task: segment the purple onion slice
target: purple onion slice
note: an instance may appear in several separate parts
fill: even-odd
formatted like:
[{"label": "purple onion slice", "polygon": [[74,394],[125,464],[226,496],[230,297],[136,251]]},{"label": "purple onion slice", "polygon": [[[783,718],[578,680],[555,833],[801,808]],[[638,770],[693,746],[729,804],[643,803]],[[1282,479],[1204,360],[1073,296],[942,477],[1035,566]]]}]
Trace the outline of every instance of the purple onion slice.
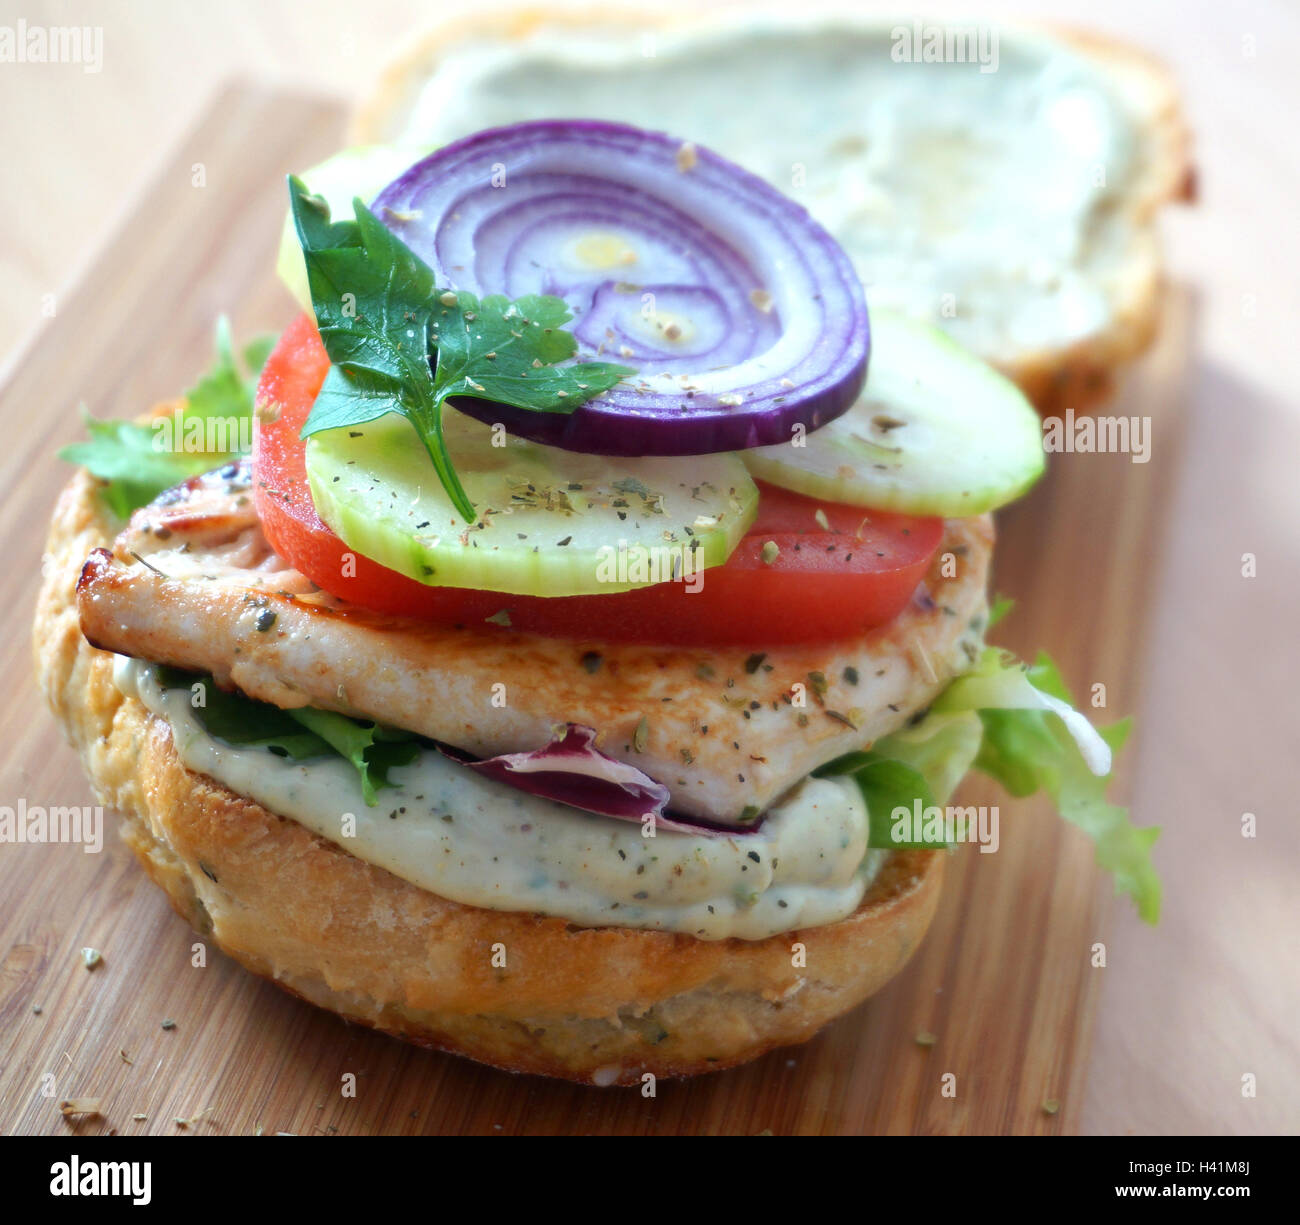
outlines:
[{"label": "purple onion slice", "polygon": [[439,286],[484,295],[556,294],[571,307],[579,359],[614,361],[639,372],[570,413],[535,412],[466,398],[455,407],[520,436],[577,451],[616,455],[685,455],[747,448],[789,441],[796,425],[812,431],[850,408],[865,382],[869,351],[867,310],[862,285],[846,254],[806,210],[755,176],[710,151],[660,133],[596,121],[548,120],[488,130],[441,149],[412,167],[380,193],[373,208],[382,221],[434,269]]},{"label": "purple onion slice", "polygon": [[448,754],[479,773],[505,783],[521,791],[599,815],[639,822],[652,815],[657,829],[707,836],[743,836],[745,832],[678,820],[663,815],[670,798],[669,790],[634,766],[608,757],[595,748],[596,731],[580,724],[566,724],[562,733],[541,749],[475,760],[453,753]]}]

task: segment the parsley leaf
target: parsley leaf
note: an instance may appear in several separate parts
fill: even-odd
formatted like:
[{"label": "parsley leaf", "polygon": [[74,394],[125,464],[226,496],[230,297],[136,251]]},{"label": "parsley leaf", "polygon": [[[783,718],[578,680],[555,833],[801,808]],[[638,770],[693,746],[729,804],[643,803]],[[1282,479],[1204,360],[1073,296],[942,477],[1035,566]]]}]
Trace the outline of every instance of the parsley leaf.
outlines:
[{"label": "parsley leaf", "polygon": [[58,456],[65,461],[85,466],[93,475],[106,483],[100,492],[118,518],[127,519],[133,510],[150,502],[159,492],[201,471],[186,464],[193,456],[177,455],[154,448],[155,434],[148,426],[121,420],[100,421],[83,408],[83,422],[89,437],[88,441],[73,443],[59,449]]},{"label": "parsley leaf", "polygon": [[82,410],[89,440],[67,445],[58,452],[60,459],[86,466],[93,475],[106,483],[102,494],[116,515],[125,518],[169,487],[216,466],[241,451],[250,434],[257,377],[276,338],[265,336],[247,344],[237,360],[226,318],[217,321],[215,345],[217,358],[214,366],[185,393],[185,405],[175,414],[159,417],[149,424],[118,420],[99,420]]},{"label": "parsley leaf", "polygon": [[185,393],[186,413],[204,417],[226,416],[251,418],[260,373],[278,338],[275,334],[260,336],[246,344],[237,358],[234,351],[229,320],[224,314],[216,321],[214,346],[217,359],[213,367],[200,377],[199,381]]},{"label": "parsley leaf", "polygon": [[529,295],[512,302],[499,294],[478,300],[472,295],[458,292],[454,305],[437,302],[434,312],[434,332],[437,339],[438,361],[435,379],[443,394],[480,398],[530,410],[570,413],[585,401],[610,388],[634,370],[623,366],[594,362],[562,367],[553,364],[573,357],[578,343],[573,335],[562,327],[573,318],[564,302],[557,297]]},{"label": "parsley leaf", "polygon": [[289,177],[291,213],[303,252],[318,328],[332,364],[300,435],[304,438],[324,430],[362,424],[392,411],[412,424],[457,512],[467,523],[475,521],[475,510],[457,477],[442,432],[442,407],[449,396],[475,397],[533,411],[570,412],[635,371],[627,367],[597,362],[556,365],[575,356],[577,340],[562,326],[572,318],[562,299],[531,295],[512,303],[500,295],[477,300],[472,294],[438,290],[432,270],[356,198],[353,221],[332,221],[326,201],[310,194],[301,180]]}]

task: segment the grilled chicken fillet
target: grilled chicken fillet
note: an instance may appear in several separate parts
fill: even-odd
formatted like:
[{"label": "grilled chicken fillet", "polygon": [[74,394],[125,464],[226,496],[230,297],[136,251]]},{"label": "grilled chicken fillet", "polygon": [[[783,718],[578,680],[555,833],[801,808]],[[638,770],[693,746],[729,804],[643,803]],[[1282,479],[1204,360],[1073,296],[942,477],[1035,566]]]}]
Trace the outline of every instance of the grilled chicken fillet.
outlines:
[{"label": "grilled chicken fillet", "polygon": [[576,723],[596,728],[602,752],[635,765],[670,788],[676,812],[723,824],[745,825],[815,768],[901,727],[972,661],[981,640],[993,530],[989,517],[949,521],[933,567],[910,606],[890,624],[847,642],[775,649],[761,655],[738,648],[679,648],[551,639],[484,624],[451,628],[365,611],[325,594],[271,551],[254,511],[248,467],[242,462],[190,480],[137,511],[110,550],[97,548],[84,565],[76,591],[82,631],[100,649],[212,674],[219,683],[286,709],[307,705],[395,724],[480,757],[540,748],[559,724]]}]

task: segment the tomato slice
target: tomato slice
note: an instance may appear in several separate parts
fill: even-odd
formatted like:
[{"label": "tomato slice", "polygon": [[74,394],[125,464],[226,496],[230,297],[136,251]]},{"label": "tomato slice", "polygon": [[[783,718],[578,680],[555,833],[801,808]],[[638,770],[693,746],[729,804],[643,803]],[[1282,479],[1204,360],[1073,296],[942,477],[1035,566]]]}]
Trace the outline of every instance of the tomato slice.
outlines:
[{"label": "tomato slice", "polygon": [[309,492],[301,430],[330,363],[312,320],[304,315],[285,331],[265,367],[259,388],[253,459],[255,502],[269,543],[281,557],[329,593],[371,610],[446,624],[479,624],[505,610],[511,627],[554,637],[674,645],[777,645],[848,638],[892,620],[907,605],[943,538],[943,519],[878,512],[822,502],[762,483],[758,520],[724,565],[710,568],[688,580],[612,594],[552,598],[513,596],[470,589],[427,586],[352,552],[317,516]]}]

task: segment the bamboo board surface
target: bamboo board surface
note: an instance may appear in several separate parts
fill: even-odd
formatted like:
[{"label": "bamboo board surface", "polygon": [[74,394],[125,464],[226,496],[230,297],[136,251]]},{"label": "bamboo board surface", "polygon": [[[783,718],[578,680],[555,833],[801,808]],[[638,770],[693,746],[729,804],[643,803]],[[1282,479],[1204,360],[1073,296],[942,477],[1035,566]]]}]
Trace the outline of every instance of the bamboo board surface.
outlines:
[{"label": "bamboo board surface", "polygon": [[[1102,975],[1089,964],[1093,942],[1109,940],[1118,912],[1092,866],[1092,847],[1037,802],[1010,803],[990,787],[972,781],[964,802],[1002,804],[1002,847],[998,855],[955,855],[937,921],[913,963],[883,993],[802,1048],[776,1053],[744,1068],[686,1083],[660,1083],[655,1099],[501,1074],[354,1027],[289,997],[210,949],[206,968],[191,966],[193,935],[109,830],[99,856],[66,846],[0,845],[0,1130],[60,1134],[69,1128],[55,1105],[62,1097],[101,1097],[104,1118],[79,1125],[84,1134],[119,1133],[597,1133],[700,1134],[1069,1132],[1080,1128]],[[129,416],[184,387],[207,361],[213,316],[230,313],[238,337],[285,325],[293,309],[272,275],[287,170],[309,165],[336,145],[343,121],[338,105],[239,86],[229,89],[125,217],[117,235],[10,373],[0,406],[8,449],[1,457],[9,595],[2,606],[5,703],[0,710],[0,803],[92,804],[80,766],[44,706],[31,677],[29,627],[46,518],[67,472],[53,457],[57,446],[77,436],[78,401],[100,416]],[[1047,645],[1078,692],[1105,683],[1110,718],[1137,708],[1147,656],[1148,613],[1162,578],[1159,551],[1182,461],[1183,397],[1194,311],[1189,294],[1173,293],[1160,343],[1130,375],[1112,413],[1150,415],[1158,445],[1140,468],[1124,456],[1060,456],[1034,495],[1001,516],[995,588],[1016,595],[1017,611],[995,636],[1023,653]],[[89,973],[77,957],[82,945],[102,950],[103,965]],[[1130,751],[1118,779],[1121,797],[1129,792],[1135,757]],[[1126,941],[1146,938],[1125,913],[1118,923]],[[339,1093],[347,1072],[359,1078],[355,1099]],[[956,1076],[956,1097],[940,1094],[943,1074]]]}]

